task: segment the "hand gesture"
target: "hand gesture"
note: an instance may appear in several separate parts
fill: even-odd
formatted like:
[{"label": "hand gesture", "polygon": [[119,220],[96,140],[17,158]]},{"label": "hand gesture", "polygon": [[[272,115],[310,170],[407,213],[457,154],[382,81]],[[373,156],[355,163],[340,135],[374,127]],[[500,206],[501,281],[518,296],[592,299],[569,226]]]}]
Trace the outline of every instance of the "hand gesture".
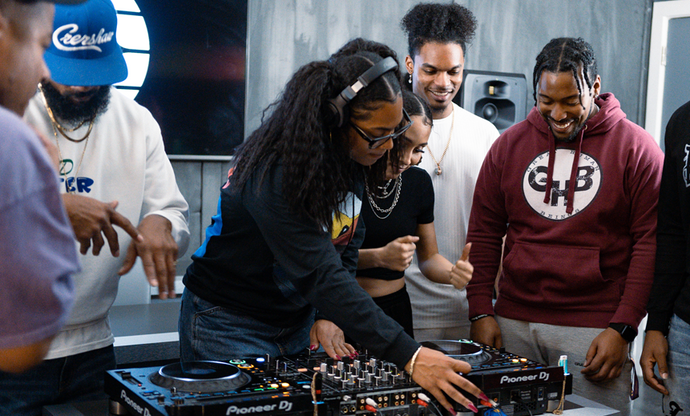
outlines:
[{"label": "hand gesture", "polygon": [[471,279],[472,278],[473,268],[472,264],[468,260],[472,243],[467,243],[464,248],[460,259],[453,266],[450,273],[450,282],[456,289],[460,290],[464,289]]},{"label": "hand gesture", "polygon": [[93,244],[92,255],[98,256],[105,242],[103,236],[107,240],[113,257],[119,256],[119,245],[117,233],[113,226],[119,226],[132,237],[133,241],[142,241],[143,238],[129,220],[116,211],[117,201],[106,203],[84,196],[68,194],[62,194],[63,201],[77,240],[80,244],[80,251],[84,256]]},{"label": "hand gesture", "polygon": [[382,263],[381,267],[386,268],[391,270],[402,271],[406,270],[411,264],[416,248],[416,243],[419,239],[419,237],[410,235],[406,236],[400,237],[390,242],[381,249],[380,258]]},{"label": "hand gesture", "polygon": [[349,356],[353,356],[356,352],[355,348],[350,344],[345,342],[345,337],[343,331],[332,322],[324,319],[320,319],[315,322],[310,331],[310,349],[313,351],[317,350],[319,346],[323,347],[325,352],[332,358],[340,361],[342,357]]},{"label": "hand gesture", "polygon": [[178,250],[178,246],[171,234],[172,226],[169,220],[159,215],[154,214],[144,218],[137,228],[143,237],[141,241],[133,240],[128,248],[123,265],[118,274],[123,275],[130,271],[134,264],[137,256],[141,258],[144,271],[151,286],[158,287],[160,299],[175,298],[175,290],[176,263]]},{"label": "hand gesture", "polygon": [[614,379],[620,376],[623,367],[627,359],[628,344],[617,331],[611,328],[607,328],[596,337],[592,342],[589,348],[585,359],[584,368],[581,372],[588,380],[595,381],[602,381],[610,379]]},{"label": "hand gesture", "polygon": [[412,377],[415,382],[434,396],[445,409],[449,410],[451,414],[456,414],[447,398],[449,398],[477,414],[477,409],[470,400],[465,397],[455,386],[459,387],[466,392],[484,400],[488,400],[487,396],[477,387],[458,373],[468,373],[471,369],[470,364],[447,356],[443,353],[426,347],[422,347],[416,357],[414,367],[410,369],[411,361],[405,366],[406,372],[412,370]]},{"label": "hand gesture", "polygon": [[[643,350],[640,359],[641,366],[645,383],[657,391],[665,395],[670,394],[663,384],[663,380],[668,379],[668,366],[667,362],[668,350],[668,341],[662,332],[649,329],[646,333]],[[657,365],[661,380],[656,376],[654,370],[655,365]]]}]

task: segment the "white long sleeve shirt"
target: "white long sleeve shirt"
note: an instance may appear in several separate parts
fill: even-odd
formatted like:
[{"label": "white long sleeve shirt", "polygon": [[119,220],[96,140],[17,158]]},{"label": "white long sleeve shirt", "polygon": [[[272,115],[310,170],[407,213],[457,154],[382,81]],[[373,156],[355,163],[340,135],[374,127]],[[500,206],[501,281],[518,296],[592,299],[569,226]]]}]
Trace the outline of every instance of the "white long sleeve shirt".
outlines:
[{"label": "white long sleeve shirt", "polygon": [[[102,202],[118,201],[117,211],[136,225],[146,216],[155,214],[167,218],[172,224],[172,236],[178,245],[178,255],[184,254],[189,242],[188,205],[178,189],[173,170],[165,152],[160,128],[149,111],[112,87],[110,103],[106,112],[97,118],[88,139],[78,143],[70,142],[58,132],[57,141],[61,160],[61,192],[67,192],[64,176],[68,178],[77,195],[93,198]],[[106,347],[114,342],[108,319],[108,312],[116,297],[119,280],[117,272],[123,264],[126,250],[132,238],[117,226],[120,248],[120,257],[113,257],[106,246],[97,257],[89,253],[80,256],[82,271],[74,276],[76,298],[73,310],[67,324],[54,340],[47,359],[59,358]],[[25,114],[25,119],[51,140],[57,140],[40,93],[33,97]],[[72,133],[67,133],[74,138],[81,138],[88,132],[88,122]]]}]

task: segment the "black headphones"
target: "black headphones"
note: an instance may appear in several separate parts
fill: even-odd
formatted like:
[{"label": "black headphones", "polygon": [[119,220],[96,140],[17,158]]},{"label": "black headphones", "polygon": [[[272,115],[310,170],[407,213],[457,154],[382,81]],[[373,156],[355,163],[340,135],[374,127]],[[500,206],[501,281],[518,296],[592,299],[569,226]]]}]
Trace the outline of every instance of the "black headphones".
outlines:
[{"label": "black headphones", "polygon": [[397,63],[393,57],[387,57],[381,60],[358,77],[356,82],[342,90],[339,95],[332,99],[327,100],[328,109],[331,116],[331,121],[336,127],[341,127],[349,117],[347,110],[347,105],[357,94],[360,90],[366,87],[372,82],[385,73],[397,67]]}]

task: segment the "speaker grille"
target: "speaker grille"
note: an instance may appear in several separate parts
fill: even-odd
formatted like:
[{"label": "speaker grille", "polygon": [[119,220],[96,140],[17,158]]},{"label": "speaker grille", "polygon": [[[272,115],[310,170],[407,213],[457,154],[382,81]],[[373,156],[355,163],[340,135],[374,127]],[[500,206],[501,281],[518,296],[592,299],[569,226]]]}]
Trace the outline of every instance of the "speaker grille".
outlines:
[{"label": "speaker grille", "polygon": [[471,70],[465,70],[462,84],[459,94],[455,97],[454,102],[465,109],[493,123],[501,133],[512,125],[525,119],[527,99],[526,77],[522,74]]}]

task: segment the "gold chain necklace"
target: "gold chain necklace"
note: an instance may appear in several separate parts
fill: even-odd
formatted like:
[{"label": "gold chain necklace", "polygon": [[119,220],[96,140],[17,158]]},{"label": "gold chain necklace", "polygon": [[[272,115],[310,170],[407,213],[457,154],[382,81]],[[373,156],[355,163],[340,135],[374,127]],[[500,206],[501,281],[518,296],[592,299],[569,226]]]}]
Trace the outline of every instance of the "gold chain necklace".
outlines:
[{"label": "gold chain necklace", "polygon": [[75,127],[70,129],[71,128],[65,128],[58,123],[57,120],[47,102],[43,88],[39,86],[44,105],[46,109],[52,124],[54,130],[56,135],[58,130],[66,139],[75,143],[80,143],[88,138],[92,130],[94,123],[95,117],[92,117],[89,121],[89,127],[86,133],[83,137],[79,139],[75,139],[67,135],[67,132],[73,133],[85,124],[86,120],[84,120]]},{"label": "gold chain necklace", "polygon": [[[88,140],[93,128],[95,118],[91,118],[87,132],[81,139],[74,139],[66,135],[63,127],[56,120],[48,104],[42,89],[41,88],[41,93],[44,105],[50,118],[56,144],[60,165],[59,174],[64,177],[68,194],[72,194],[76,193],[76,188],[73,188],[65,171],[65,162],[62,156],[58,138],[58,131],[67,139],[75,143],[79,143],[85,141],[84,147],[74,175],[74,181],[77,180],[79,171],[81,167],[88,144]],[[77,126],[71,129],[68,129],[69,132],[73,132],[83,126],[86,120],[84,120]]]},{"label": "gold chain necklace", "polygon": [[442,173],[441,164],[449,148],[450,143],[452,138],[454,125],[454,107],[453,105],[451,115],[451,126],[449,135],[447,143],[443,152],[440,159],[436,160],[429,146],[427,146],[427,150],[433,161],[437,166],[435,170],[436,175],[441,175]]}]

